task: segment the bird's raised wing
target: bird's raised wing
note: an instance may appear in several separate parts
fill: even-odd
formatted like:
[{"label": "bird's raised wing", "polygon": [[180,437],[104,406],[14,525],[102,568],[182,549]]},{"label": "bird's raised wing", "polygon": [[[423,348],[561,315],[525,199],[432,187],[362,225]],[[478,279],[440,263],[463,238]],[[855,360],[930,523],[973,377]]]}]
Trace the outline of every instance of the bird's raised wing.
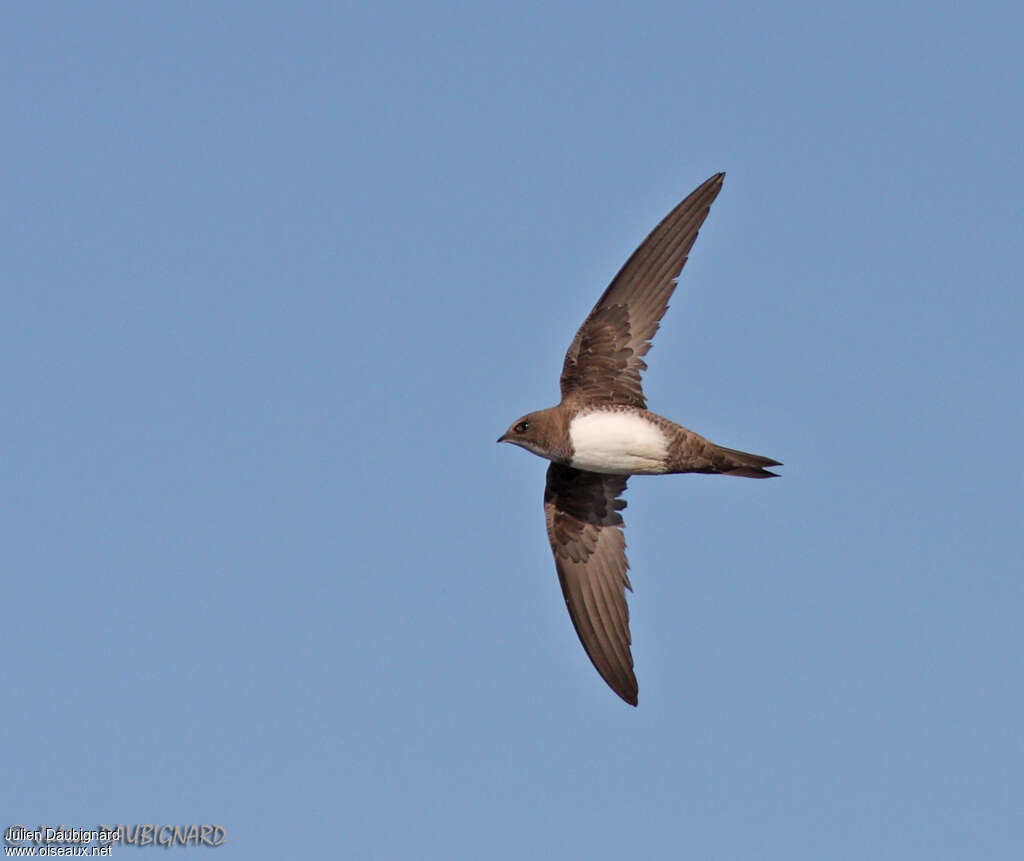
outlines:
[{"label": "bird's raised wing", "polygon": [[642,358],[647,352],[698,232],[722,186],[724,173],[719,173],[707,180],[669,213],[628,259],[599,300],[577,333],[566,355],[561,377],[562,402],[624,404],[646,408],[640,376],[647,366]]},{"label": "bird's raised wing", "polygon": [[624,701],[636,706],[638,692],[630,646],[629,616],[624,589],[631,589],[627,573],[628,568],[620,511],[627,505],[619,496],[626,490],[627,476],[592,473],[553,463],[548,468],[544,500],[547,529],[561,586],[571,619],[585,651],[604,680]]}]

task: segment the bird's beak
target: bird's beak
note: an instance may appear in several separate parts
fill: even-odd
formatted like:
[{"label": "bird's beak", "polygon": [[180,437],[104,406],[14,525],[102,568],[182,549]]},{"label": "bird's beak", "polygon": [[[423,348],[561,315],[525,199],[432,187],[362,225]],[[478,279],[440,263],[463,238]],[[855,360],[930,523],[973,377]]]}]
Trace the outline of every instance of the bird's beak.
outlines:
[{"label": "bird's beak", "polygon": [[497,439],[497,443],[501,443],[507,441],[508,437],[507,433],[505,433]]}]

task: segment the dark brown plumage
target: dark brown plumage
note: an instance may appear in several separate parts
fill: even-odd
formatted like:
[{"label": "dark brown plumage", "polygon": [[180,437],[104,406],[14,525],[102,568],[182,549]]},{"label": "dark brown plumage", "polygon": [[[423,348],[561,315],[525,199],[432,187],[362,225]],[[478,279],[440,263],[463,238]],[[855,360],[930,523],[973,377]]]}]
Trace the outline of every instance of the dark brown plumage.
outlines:
[{"label": "dark brown plumage", "polygon": [[776,476],[766,468],[782,464],[772,459],[716,445],[696,433],[647,410],[641,380],[647,352],[699,230],[721,188],[724,174],[712,176],[672,210],[627,260],[577,332],[566,355],[560,380],[562,399],[557,406],[527,414],[515,422],[497,441],[511,442],[549,460],[544,500],[547,530],[561,587],[573,625],[588,656],[604,680],[625,701],[636,706],[638,688],[633,669],[628,607],[624,595],[630,587],[621,512],[627,505],[622,497],[630,474],[705,473],[760,478]]},{"label": "dark brown plumage", "polygon": [[646,408],[640,377],[647,366],[642,358],[647,352],[699,230],[722,186],[725,173],[718,173],[700,186],[666,216],[629,258],[604,292],[574,338],[566,355],[560,380],[563,404],[615,403]]},{"label": "dark brown plumage", "polygon": [[618,497],[625,491],[627,480],[625,476],[594,473],[552,463],[547,472],[544,505],[547,530],[562,590],[574,627],[592,663],[609,686],[627,702],[636,706],[638,691],[630,648],[629,613],[623,589],[631,589],[620,511],[626,507],[626,502]]}]

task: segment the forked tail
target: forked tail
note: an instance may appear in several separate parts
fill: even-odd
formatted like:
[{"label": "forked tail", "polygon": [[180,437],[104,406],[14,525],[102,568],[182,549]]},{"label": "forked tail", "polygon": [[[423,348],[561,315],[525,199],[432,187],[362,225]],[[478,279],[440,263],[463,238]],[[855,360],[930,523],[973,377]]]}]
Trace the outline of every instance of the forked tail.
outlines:
[{"label": "forked tail", "polygon": [[781,463],[770,458],[723,447],[712,444],[712,458],[713,467],[710,471],[720,474],[752,478],[761,478],[778,477],[777,473],[769,471],[766,467],[781,466]]}]

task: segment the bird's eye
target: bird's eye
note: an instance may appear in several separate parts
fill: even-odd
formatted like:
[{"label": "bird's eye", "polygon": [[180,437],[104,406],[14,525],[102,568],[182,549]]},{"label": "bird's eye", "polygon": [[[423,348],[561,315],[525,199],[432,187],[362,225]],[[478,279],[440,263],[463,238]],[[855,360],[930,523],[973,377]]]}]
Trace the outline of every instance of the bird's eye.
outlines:
[{"label": "bird's eye", "polygon": [[514,426],[514,432],[518,434],[525,433],[529,429],[530,425],[528,421],[521,421]]}]

